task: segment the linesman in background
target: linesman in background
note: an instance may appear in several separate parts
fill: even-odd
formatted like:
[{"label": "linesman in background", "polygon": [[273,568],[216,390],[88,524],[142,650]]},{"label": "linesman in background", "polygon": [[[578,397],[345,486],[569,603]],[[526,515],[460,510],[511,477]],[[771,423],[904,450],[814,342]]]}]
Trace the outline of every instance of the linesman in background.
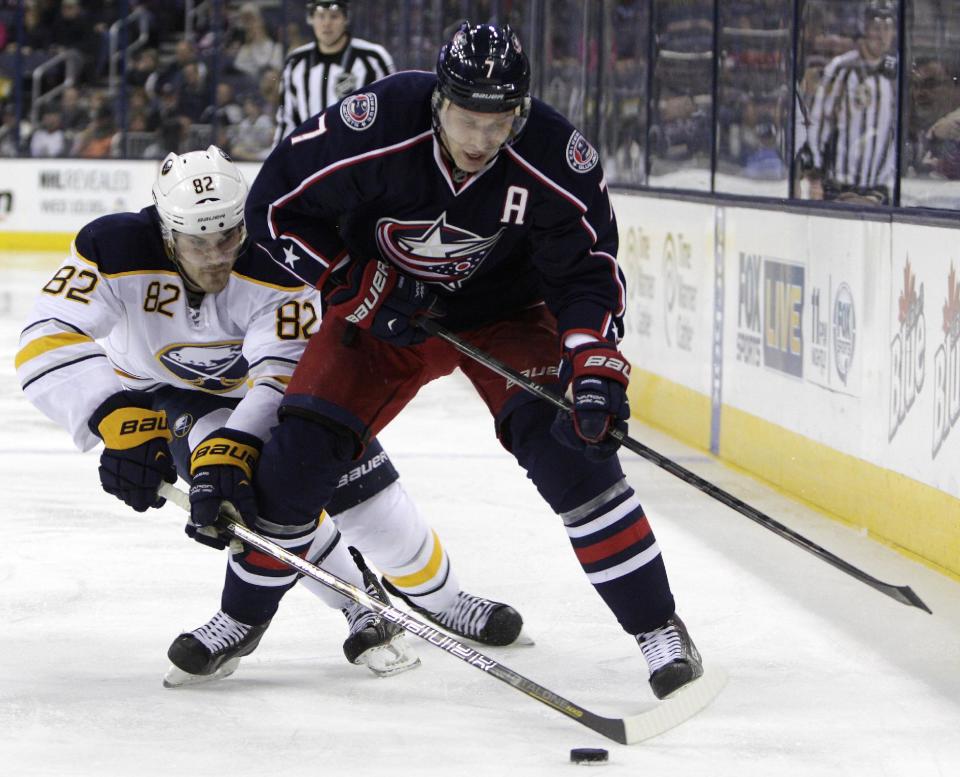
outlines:
[{"label": "linesman in background", "polygon": [[332,2],[322,0],[306,4],[307,20],[313,28],[315,42],[296,48],[288,54],[281,78],[281,97],[277,115],[277,127],[274,144],[278,143],[296,127],[308,118],[325,110],[351,92],[364,87],[396,70],[392,58],[383,46],[352,36],[349,31],[349,0],[339,0]]},{"label": "linesman in background", "polygon": [[896,3],[892,0],[870,0],[865,4],[862,34],[856,48],[835,58],[828,63],[817,91],[811,113],[806,147],[799,153],[808,160],[807,178],[810,182],[810,198],[869,204],[890,204],[895,176],[897,105],[897,60],[892,51],[896,36]]}]

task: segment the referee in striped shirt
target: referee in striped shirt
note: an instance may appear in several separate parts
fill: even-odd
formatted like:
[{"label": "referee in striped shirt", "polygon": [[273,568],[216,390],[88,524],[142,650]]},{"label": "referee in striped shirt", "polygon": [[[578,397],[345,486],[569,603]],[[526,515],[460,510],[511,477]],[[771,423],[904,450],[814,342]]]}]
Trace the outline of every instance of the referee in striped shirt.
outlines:
[{"label": "referee in striped shirt", "polygon": [[306,4],[307,18],[314,31],[315,42],[294,49],[287,56],[280,83],[280,103],[277,113],[277,126],[274,143],[278,143],[306,119],[323,111],[349,93],[395,71],[392,57],[383,46],[351,36],[348,29],[349,15],[349,0],[339,0],[332,2],[322,0]]},{"label": "referee in striped shirt", "polygon": [[811,198],[867,204],[890,204],[896,172],[897,80],[897,60],[891,53],[896,33],[896,9],[894,0],[870,0],[865,4],[863,33],[856,48],[833,59],[826,67],[815,97],[807,137],[813,168],[809,173]]}]

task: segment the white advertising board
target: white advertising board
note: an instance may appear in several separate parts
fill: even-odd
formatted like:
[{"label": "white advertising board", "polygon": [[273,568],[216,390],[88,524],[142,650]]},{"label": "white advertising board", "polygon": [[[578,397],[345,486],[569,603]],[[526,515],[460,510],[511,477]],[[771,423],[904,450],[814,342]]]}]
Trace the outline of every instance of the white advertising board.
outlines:
[{"label": "white advertising board", "polygon": [[960,247],[957,230],[894,224],[889,273],[891,280],[888,296],[881,301],[884,324],[882,331],[886,336],[881,361],[883,369],[882,404],[878,420],[883,432],[880,463],[956,496],[960,496]]},{"label": "white advertising board", "polygon": [[624,353],[636,367],[655,373],[706,395],[710,395],[710,380],[714,292],[714,206],[624,195],[614,195],[613,200],[618,222],[620,242],[618,258],[627,280],[626,336],[623,345]]},{"label": "white advertising board", "polygon": [[[152,203],[151,188],[159,167],[159,161],[50,159],[0,159],[0,241],[4,232],[75,233],[91,220],[109,213],[140,210]],[[259,163],[240,164],[249,184],[259,170]]]},{"label": "white advertising board", "polygon": [[[723,402],[843,451],[859,455],[859,432],[838,428],[836,417],[855,419],[862,413],[861,397],[864,365],[863,322],[866,295],[864,247],[881,242],[884,225],[857,221],[840,221],[767,211],[730,208],[725,210],[725,309]],[[882,267],[882,253],[875,260]]]}]

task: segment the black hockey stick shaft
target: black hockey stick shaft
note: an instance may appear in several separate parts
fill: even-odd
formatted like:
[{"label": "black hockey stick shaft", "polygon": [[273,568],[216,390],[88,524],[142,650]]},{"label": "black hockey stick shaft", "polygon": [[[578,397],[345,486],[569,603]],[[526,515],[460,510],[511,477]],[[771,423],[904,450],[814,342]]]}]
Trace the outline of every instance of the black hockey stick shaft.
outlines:
[{"label": "black hockey stick shaft", "polygon": [[[625,447],[725,505],[816,556],[854,578],[901,603],[933,613],[930,609],[909,586],[896,586],[877,579],[733,495],[617,429],[609,433]],[[415,322],[423,331],[447,341],[459,351],[536,396],[567,412],[572,412],[572,406],[567,400],[508,366],[449,331],[428,317],[418,317]]]},{"label": "black hockey stick shaft", "polygon": [[[480,652],[406,612],[395,608],[371,596],[364,591],[281,547],[238,522],[236,511],[227,502],[221,506],[221,516],[218,527],[235,538],[373,611],[435,647],[488,674],[596,732],[620,744],[628,744],[625,720],[603,717],[581,707]],[[159,494],[189,512],[190,504],[188,495],[169,483],[163,483],[158,490]]]}]

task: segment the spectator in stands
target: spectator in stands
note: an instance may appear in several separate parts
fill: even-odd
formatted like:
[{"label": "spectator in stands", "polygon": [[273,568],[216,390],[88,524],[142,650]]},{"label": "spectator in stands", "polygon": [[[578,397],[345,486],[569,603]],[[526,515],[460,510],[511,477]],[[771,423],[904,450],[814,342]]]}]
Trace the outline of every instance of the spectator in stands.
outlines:
[{"label": "spectator in stands", "polygon": [[[23,34],[21,38],[22,52],[26,54],[47,49],[51,44],[51,37],[49,27],[44,24],[40,9],[36,3],[25,3],[23,17]],[[8,51],[15,51],[17,47],[16,30],[12,30],[13,38],[9,43]]]},{"label": "spectator in stands", "polygon": [[395,70],[393,59],[383,46],[351,36],[349,29],[349,0],[330,1],[322,0],[306,4],[308,16],[311,22],[315,38],[313,42],[290,52],[283,69],[281,88],[281,104],[277,114],[277,142],[309,117],[323,111],[350,92],[361,88]]},{"label": "spectator in stands", "polygon": [[81,81],[93,81],[97,75],[96,68],[103,44],[101,32],[95,30],[87,14],[81,6],[79,0],[62,0],[59,15],[55,19],[51,28],[51,41],[54,46],[64,49],[72,49],[78,51],[82,57]]},{"label": "spectator in stands", "polygon": [[272,68],[278,70],[283,66],[283,47],[270,37],[260,10],[254,3],[246,3],[240,7],[237,17],[237,26],[242,34],[242,42],[233,61],[234,68],[256,80],[265,68]]},{"label": "spectator in stands", "polygon": [[855,48],[831,60],[826,67],[812,107],[807,135],[807,146],[799,152],[812,158],[807,172],[810,199],[822,199],[864,204],[889,204],[896,173],[897,85],[898,64],[893,47],[896,37],[897,0],[868,0],[864,7],[861,36]]},{"label": "spectator in stands", "polygon": [[155,93],[148,83],[156,81],[159,64],[159,54],[155,48],[145,48],[140,50],[126,72],[126,81],[128,85],[135,87],[144,87]]},{"label": "spectator in stands", "polygon": [[64,156],[68,148],[67,138],[62,126],[60,112],[53,107],[46,107],[42,113],[40,126],[35,129],[30,138],[30,156],[38,158],[43,157],[59,157]]},{"label": "spectator in stands", "polygon": [[156,139],[144,150],[143,157],[149,159],[163,159],[169,152],[182,153],[188,150],[185,146],[189,128],[189,121],[183,117],[171,116],[164,119],[156,132]]},{"label": "spectator in stands", "polygon": [[81,131],[90,123],[90,114],[83,105],[80,92],[76,87],[66,87],[60,95],[60,113],[62,126],[68,135]]},{"label": "spectator in stands", "polygon": [[260,77],[258,85],[259,97],[261,103],[266,110],[271,110],[275,113],[279,104],[280,96],[279,92],[280,76],[280,71],[270,68],[264,70]]},{"label": "spectator in stands", "polygon": [[19,156],[23,138],[27,137],[29,133],[29,125],[25,122],[21,122],[19,129],[19,140],[17,136],[17,125],[16,112],[13,105],[7,105],[3,108],[2,119],[0,126],[0,157],[15,157]]},{"label": "spectator in stands", "polygon": [[149,93],[160,96],[162,88],[165,84],[171,84],[177,88],[182,78],[181,73],[191,64],[196,64],[202,81],[206,79],[207,73],[206,65],[198,59],[195,45],[190,40],[180,39],[175,46],[174,60],[161,69],[153,82],[148,81],[146,85]]},{"label": "spectator in stands", "polygon": [[201,122],[207,124],[216,124],[221,127],[227,127],[238,124],[243,119],[243,111],[241,107],[234,99],[233,87],[227,82],[220,82],[216,88],[216,100],[215,105],[205,108],[200,118]]},{"label": "spectator in stands", "polygon": [[107,158],[111,156],[112,148],[116,127],[113,110],[104,102],[95,110],[93,119],[88,127],[75,138],[71,152],[71,156],[83,158]]},{"label": "spectator in stands", "polygon": [[243,118],[234,128],[230,145],[231,154],[235,159],[243,161],[261,161],[268,156],[273,147],[274,125],[272,117],[272,111],[265,111],[260,103],[254,95],[246,95],[243,101]]},{"label": "spectator in stands", "polygon": [[209,102],[209,89],[205,78],[198,62],[190,62],[183,69],[177,91],[179,113],[187,117],[192,121],[199,122]]}]

